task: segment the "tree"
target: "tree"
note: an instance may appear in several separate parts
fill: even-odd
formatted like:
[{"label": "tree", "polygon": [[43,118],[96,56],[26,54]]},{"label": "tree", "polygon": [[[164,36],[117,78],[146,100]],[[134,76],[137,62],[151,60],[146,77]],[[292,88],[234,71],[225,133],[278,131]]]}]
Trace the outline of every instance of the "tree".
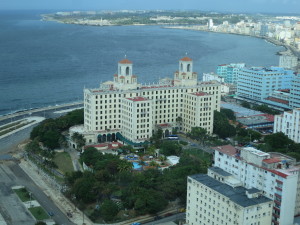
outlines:
[{"label": "tree", "polygon": [[241,106],[246,108],[251,109],[251,107],[250,103],[249,103],[245,101],[244,100],[241,104]]},{"label": "tree", "polygon": [[130,162],[122,160],[118,165],[118,170],[119,172],[130,171],[132,170],[133,164]]},{"label": "tree", "polygon": [[106,222],[113,221],[118,213],[119,211],[118,207],[116,203],[110,200],[105,200],[100,207],[100,213],[102,217]]},{"label": "tree", "polygon": [[85,145],[86,141],[86,140],[83,135],[76,132],[74,133],[73,134],[71,138],[73,142],[74,141],[76,143],[77,147],[78,150],[83,149],[81,148]]},{"label": "tree", "polygon": [[236,117],[234,111],[230,109],[222,108],[221,108],[220,112],[227,117],[227,119],[235,121],[236,119]]},{"label": "tree", "polygon": [[192,136],[190,137],[199,141],[203,144],[204,144],[204,140],[207,139],[208,133],[207,135],[207,130],[203,128],[199,127],[193,127],[192,126],[191,131],[189,135]]},{"label": "tree", "polygon": [[46,223],[42,221],[39,221],[34,224],[36,225],[48,225]]},{"label": "tree", "polygon": [[265,143],[270,145],[273,150],[274,148],[274,152],[275,151],[279,149],[284,149],[288,150],[288,147],[293,144],[295,143],[290,139],[283,133],[281,132],[277,132],[279,133],[276,133],[269,135],[264,138]]},{"label": "tree", "polygon": [[235,135],[236,134],[236,130],[235,127],[230,124],[226,115],[222,114],[222,113],[215,110],[214,113],[214,120],[213,129],[213,133],[217,134],[218,136],[222,138],[231,137]]},{"label": "tree", "polygon": [[173,141],[164,141],[161,146],[161,153],[167,156],[174,155],[180,155],[181,151],[182,151],[182,147],[177,142]]}]

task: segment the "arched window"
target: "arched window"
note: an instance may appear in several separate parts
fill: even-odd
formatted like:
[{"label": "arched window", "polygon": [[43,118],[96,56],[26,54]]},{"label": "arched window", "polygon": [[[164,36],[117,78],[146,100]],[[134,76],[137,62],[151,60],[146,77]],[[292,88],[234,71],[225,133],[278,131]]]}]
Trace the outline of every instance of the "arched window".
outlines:
[{"label": "arched window", "polygon": [[190,69],[191,65],[189,63],[187,66],[187,72],[190,72]]},{"label": "arched window", "polygon": [[126,75],[129,75],[130,68],[128,67],[126,67]]}]

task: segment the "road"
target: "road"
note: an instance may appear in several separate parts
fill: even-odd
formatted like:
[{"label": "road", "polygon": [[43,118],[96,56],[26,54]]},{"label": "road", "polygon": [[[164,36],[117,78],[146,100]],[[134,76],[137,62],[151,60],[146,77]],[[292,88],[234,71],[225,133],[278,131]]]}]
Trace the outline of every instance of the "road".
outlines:
[{"label": "road", "polygon": [[213,154],[214,150],[213,151],[210,147],[199,144],[199,142],[186,137],[182,135],[178,135],[180,141],[181,140],[189,143],[188,148],[195,148],[200,149],[210,154]]},{"label": "road", "polygon": [[17,162],[11,161],[7,161],[5,162],[1,162],[0,167],[0,175],[1,179],[0,198],[1,200],[0,211],[6,221],[8,225],[31,225],[35,223],[35,221],[24,206],[11,189],[11,187],[20,185],[26,187],[28,191],[32,192],[34,197],[47,212],[54,212],[53,220],[58,224],[70,225],[73,224],[69,220],[52,201],[44,193],[28,176],[19,166]]},{"label": "road", "polygon": [[[2,125],[19,120],[23,119],[30,116],[38,116],[48,118],[55,118],[60,116],[64,114],[62,113],[53,113],[59,110],[63,110],[81,107],[83,103],[74,103],[72,104],[68,104],[59,106],[42,108],[43,109],[38,109],[21,112],[9,115],[4,116],[0,116],[0,125]],[[29,139],[31,130],[36,126],[39,124],[36,124],[29,127],[19,131],[11,135],[4,138],[0,138],[0,155],[2,154],[6,154],[13,150],[17,148],[18,144],[19,144],[27,139]]]},{"label": "road", "polygon": [[173,221],[175,221],[181,219],[185,219],[186,215],[185,213],[179,213],[177,214],[163,218],[159,220],[151,221],[153,222],[143,223],[143,225],[154,225],[168,222]]}]

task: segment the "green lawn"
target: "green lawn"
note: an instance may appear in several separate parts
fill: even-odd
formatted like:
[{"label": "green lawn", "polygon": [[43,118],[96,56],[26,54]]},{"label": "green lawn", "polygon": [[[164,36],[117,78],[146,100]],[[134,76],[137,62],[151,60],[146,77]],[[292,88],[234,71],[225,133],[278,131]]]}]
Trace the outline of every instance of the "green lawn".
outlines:
[{"label": "green lawn", "polygon": [[212,155],[200,149],[193,148],[191,149],[184,150],[185,153],[188,153],[195,156],[208,162],[210,162],[212,157]]},{"label": "green lawn", "polygon": [[[14,189],[14,191],[18,196],[21,200],[23,202],[30,201],[30,197],[29,192],[24,188],[20,188],[22,189]],[[33,196],[31,199],[32,200],[34,200]]]},{"label": "green lawn", "polygon": [[58,167],[58,171],[59,169],[64,175],[66,172],[70,172],[74,171],[73,164],[70,156],[69,153],[65,152],[59,152],[61,153],[56,153],[54,160],[54,161]]},{"label": "green lawn", "polygon": [[28,209],[35,218],[37,220],[44,220],[49,218],[48,214],[47,214],[43,208],[39,206],[40,207],[33,207]]}]

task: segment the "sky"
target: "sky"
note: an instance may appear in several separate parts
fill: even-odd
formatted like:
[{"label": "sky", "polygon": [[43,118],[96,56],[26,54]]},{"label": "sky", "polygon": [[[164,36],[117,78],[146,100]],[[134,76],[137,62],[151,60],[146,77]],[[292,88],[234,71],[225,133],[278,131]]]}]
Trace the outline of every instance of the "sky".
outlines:
[{"label": "sky", "polygon": [[166,10],[176,10],[180,9],[185,10],[197,10],[223,12],[240,12],[263,13],[300,13],[300,0],[208,0],[149,0],[112,0],[108,1],[104,0],[0,0],[0,10],[17,10],[24,9],[28,10],[33,9],[41,9],[62,11],[73,10],[116,10],[129,9],[136,10],[140,9],[151,10],[161,9]]}]

